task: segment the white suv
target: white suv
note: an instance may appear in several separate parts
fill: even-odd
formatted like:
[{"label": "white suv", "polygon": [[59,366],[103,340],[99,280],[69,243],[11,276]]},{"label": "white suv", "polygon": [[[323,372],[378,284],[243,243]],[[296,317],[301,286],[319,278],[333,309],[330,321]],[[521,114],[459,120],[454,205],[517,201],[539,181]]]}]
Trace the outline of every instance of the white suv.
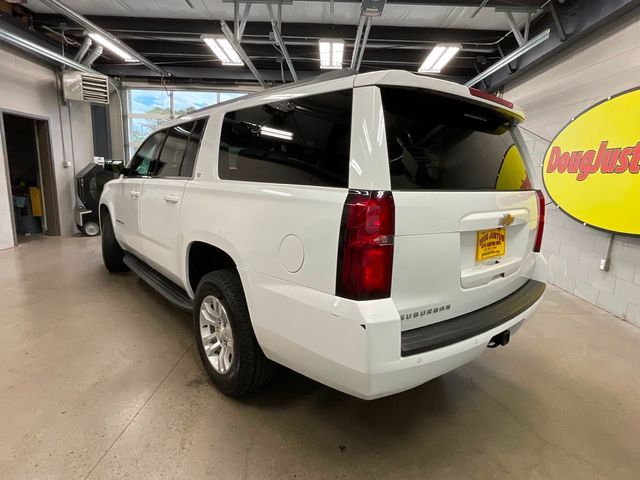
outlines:
[{"label": "white suv", "polygon": [[107,184],[101,198],[103,261],[110,272],[133,270],[175,305],[192,312],[196,342],[206,370],[219,390],[233,396],[242,396],[267,381],[278,363],[351,395],[369,400],[412,388],[475,359],[487,346],[503,345],[540,304],[545,287],[546,263],[540,253],[544,216],[544,197],[532,187],[532,166],[517,126],[524,114],[507,101],[467,87],[401,71],[384,71],[292,84],[254,94],[187,115],[156,131],[145,141],[118,179]]}]

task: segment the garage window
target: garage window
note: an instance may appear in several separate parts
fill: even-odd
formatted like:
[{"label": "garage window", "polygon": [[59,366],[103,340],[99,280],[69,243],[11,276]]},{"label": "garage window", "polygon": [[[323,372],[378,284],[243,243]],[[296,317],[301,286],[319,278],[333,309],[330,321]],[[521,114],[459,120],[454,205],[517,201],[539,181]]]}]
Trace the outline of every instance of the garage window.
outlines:
[{"label": "garage window", "polygon": [[151,132],[169,121],[192,111],[245,95],[247,92],[234,91],[230,92],[209,90],[188,90],[146,89],[127,89],[127,125],[128,129],[127,148],[127,156],[132,157],[137,149]]}]

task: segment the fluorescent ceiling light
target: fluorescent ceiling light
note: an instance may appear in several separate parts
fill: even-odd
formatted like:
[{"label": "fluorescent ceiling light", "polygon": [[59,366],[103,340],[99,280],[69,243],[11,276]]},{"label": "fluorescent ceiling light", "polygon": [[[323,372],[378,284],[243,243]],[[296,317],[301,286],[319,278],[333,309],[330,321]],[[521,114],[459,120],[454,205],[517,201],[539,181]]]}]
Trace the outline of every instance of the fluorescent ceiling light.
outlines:
[{"label": "fluorescent ceiling light", "polygon": [[219,35],[202,35],[201,38],[225,66],[242,66],[244,63],[236,50],[226,37]]},{"label": "fluorescent ceiling light", "polygon": [[260,126],[260,132],[262,136],[267,136],[290,141],[293,139],[293,133],[288,131],[281,130],[265,126]]},{"label": "fluorescent ceiling light", "polygon": [[344,50],[344,41],[337,39],[319,39],[320,63],[320,69],[341,69],[342,65]]},{"label": "fluorescent ceiling light", "polygon": [[128,52],[114,41],[99,33],[89,32],[89,37],[108,50],[115,54],[119,56],[127,62],[137,62],[139,61],[135,58]]},{"label": "fluorescent ceiling light", "polygon": [[440,73],[444,67],[461,49],[461,45],[457,44],[437,44],[431,51],[419,69],[417,73]]}]

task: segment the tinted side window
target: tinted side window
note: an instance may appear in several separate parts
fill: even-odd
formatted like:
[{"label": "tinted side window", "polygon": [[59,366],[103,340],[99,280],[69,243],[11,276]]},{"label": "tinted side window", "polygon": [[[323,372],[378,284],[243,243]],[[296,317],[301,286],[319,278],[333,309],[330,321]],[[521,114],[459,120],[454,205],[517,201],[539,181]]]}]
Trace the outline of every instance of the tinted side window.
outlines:
[{"label": "tinted side window", "polygon": [[347,187],[348,182],[352,97],[352,90],[347,90],[299,98],[230,112],[225,115],[221,134],[219,162],[219,175],[221,179],[290,184]]},{"label": "tinted side window", "polygon": [[195,162],[202,139],[203,134],[206,123],[206,119],[201,119],[196,121],[195,126],[192,131],[188,141],[187,146],[180,173],[181,177],[192,177]]},{"label": "tinted side window", "polygon": [[180,174],[180,170],[187,146],[188,139],[196,122],[189,122],[187,123],[171,127],[167,129],[167,136],[156,164],[152,173],[158,177],[178,177]]},{"label": "tinted side window", "polygon": [[155,159],[158,148],[164,138],[165,132],[161,131],[156,133],[151,136],[142,144],[133,157],[129,165],[129,168],[132,173],[132,176],[146,176],[150,174],[150,170]]}]

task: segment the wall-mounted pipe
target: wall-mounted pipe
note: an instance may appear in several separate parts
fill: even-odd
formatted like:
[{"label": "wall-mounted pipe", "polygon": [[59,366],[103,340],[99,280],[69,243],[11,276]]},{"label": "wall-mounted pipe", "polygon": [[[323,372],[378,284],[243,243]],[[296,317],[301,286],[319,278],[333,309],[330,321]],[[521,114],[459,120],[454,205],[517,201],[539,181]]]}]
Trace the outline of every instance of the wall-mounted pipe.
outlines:
[{"label": "wall-mounted pipe", "polygon": [[360,42],[365,21],[365,16],[361,15],[358,23],[356,35],[353,46],[352,57],[350,65],[350,69],[355,69]]},{"label": "wall-mounted pipe", "polygon": [[359,49],[357,61],[355,67],[356,72],[358,72],[363,58],[364,52],[366,48],[372,20],[372,17],[366,17],[366,24],[364,33],[361,45]]},{"label": "wall-mounted pipe", "polygon": [[82,72],[92,74],[103,75],[98,72],[86,66],[49,49],[28,40],[4,29],[0,28],[0,39],[21,49],[56,62]]},{"label": "wall-mounted pipe", "polygon": [[546,29],[535,37],[530,41],[512,52],[494,64],[466,83],[465,86],[470,87],[478,83],[499,70],[503,68],[516,59],[520,57],[535,47],[548,39],[550,35],[550,29]]}]

